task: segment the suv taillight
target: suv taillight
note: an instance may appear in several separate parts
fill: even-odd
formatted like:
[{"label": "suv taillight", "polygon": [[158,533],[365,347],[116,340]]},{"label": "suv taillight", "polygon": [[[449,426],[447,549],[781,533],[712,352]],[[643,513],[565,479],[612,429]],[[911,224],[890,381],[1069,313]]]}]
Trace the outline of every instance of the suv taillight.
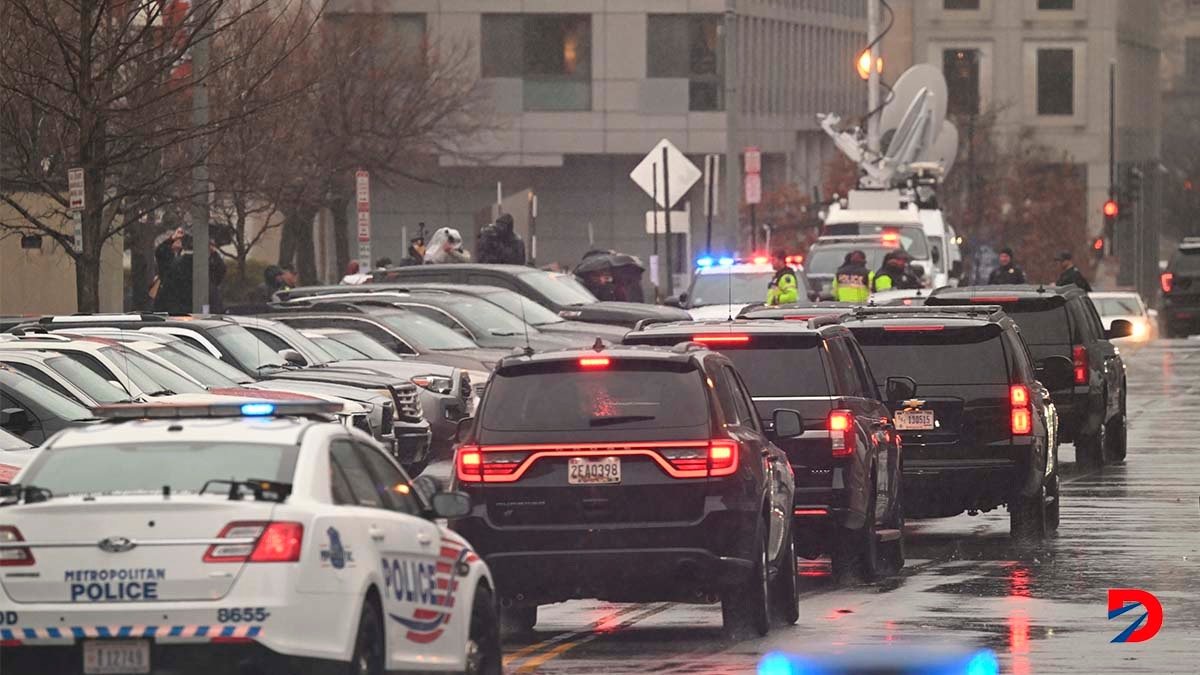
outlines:
[{"label": "suv taillight", "polygon": [[304,530],[302,523],[277,521],[238,521],[227,524],[218,535],[218,539],[253,539],[253,542],[245,543],[214,544],[206,551],[203,560],[207,563],[248,562],[257,563],[280,562],[299,562]]},{"label": "suv taillight", "polygon": [[1160,285],[1163,293],[1171,293],[1173,286],[1173,278],[1174,276],[1172,272],[1165,272],[1160,275]]},{"label": "suv taillight", "polygon": [[490,446],[468,445],[461,446],[456,453],[456,474],[459,481],[466,483],[510,483],[518,480],[536,461],[549,457],[621,457],[638,456],[651,458],[670,476],[681,479],[729,476],[737,472],[739,457],[739,444],[731,439],[714,439],[709,441],[696,441],[599,444],[557,446],[552,444],[533,446]]},{"label": "suv taillight", "polygon": [[[26,547],[0,548],[0,567],[21,566],[30,566],[35,564],[35,559],[30,548]],[[18,529],[13,526],[0,526],[0,544],[7,544],[25,541]]]},{"label": "suv taillight", "polygon": [[1086,384],[1088,381],[1088,355],[1086,347],[1082,345],[1074,345],[1072,351],[1072,357],[1074,369],[1074,384]]},{"label": "suv taillight", "polygon": [[837,457],[849,456],[854,454],[856,441],[855,418],[853,411],[839,409],[830,412],[827,421],[827,428],[830,434],[832,456]]},{"label": "suv taillight", "polygon": [[485,451],[479,446],[467,445],[459,448],[456,454],[456,471],[458,479],[465,482],[484,482],[489,476],[496,480],[516,480],[516,473],[530,453],[526,451]]},{"label": "suv taillight", "polygon": [[1011,435],[1029,435],[1032,431],[1032,409],[1029,389],[1024,385],[1017,385],[1010,386],[1011,426]]}]

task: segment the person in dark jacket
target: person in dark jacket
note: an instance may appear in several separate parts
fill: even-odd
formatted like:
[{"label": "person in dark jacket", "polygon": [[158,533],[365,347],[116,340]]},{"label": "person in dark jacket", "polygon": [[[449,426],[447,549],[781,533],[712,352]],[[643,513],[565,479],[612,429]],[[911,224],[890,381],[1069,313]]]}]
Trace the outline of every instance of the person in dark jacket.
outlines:
[{"label": "person in dark jacket", "polygon": [[1011,248],[1007,247],[1001,249],[999,256],[999,261],[1000,265],[989,275],[988,284],[993,285],[1022,284],[1026,284],[1026,278],[1023,271],[1020,267],[1016,266],[1013,260],[1013,252]]},{"label": "person in dark jacket", "polygon": [[398,263],[399,267],[415,266],[424,264],[424,257],[426,249],[425,239],[423,235],[419,235],[411,239],[407,252],[407,256]]},{"label": "person in dark jacket", "polygon": [[869,297],[871,287],[875,274],[869,271],[866,265],[867,259],[865,253],[860,250],[853,250],[846,254],[843,264],[836,270],[832,285],[834,300],[841,302],[866,303]]},{"label": "person in dark jacket", "polygon": [[[178,228],[155,248],[155,257],[158,269],[159,285],[154,302],[154,311],[188,315],[192,310],[192,266],[194,255],[192,249],[192,239],[183,228]],[[208,260],[209,270],[209,285],[208,304],[210,313],[224,313],[221,289],[226,269],[215,244],[210,243]]]},{"label": "person in dark jacket", "polygon": [[888,290],[911,289],[922,288],[921,280],[913,272],[909,264],[911,258],[908,253],[902,250],[894,250],[885,255],[880,268],[876,273],[872,283],[872,291],[879,292]]},{"label": "person in dark jacket", "polygon": [[1055,256],[1054,260],[1059,263],[1061,272],[1056,282],[1056,286],[1064,286],[1073,284],[1078,286],[1086,292],[1091,292],[1092,288],[1086,279],[1074,264],[1071,251],[1062,251]]},{"label": "person in dark jacket", "polygon": [[290,277],[287,271],[282,267],[275,265],[269,265],[263,270],[264,282],[256,288],[255,298],[258,302],[269,303],[274,301],[274,293],[283,290],[290,290],[293,286],[287,281],[291,278],[294,282],[294,272]]},{"label": "person in dark jacket", "polygon": [[479,238],[477,262],[488,264],[502,264],[525,265],[527,261],[525,244],[519,235],[515,234],[513,219],[510,214],[501,214],[494,223],[483,228]]}]

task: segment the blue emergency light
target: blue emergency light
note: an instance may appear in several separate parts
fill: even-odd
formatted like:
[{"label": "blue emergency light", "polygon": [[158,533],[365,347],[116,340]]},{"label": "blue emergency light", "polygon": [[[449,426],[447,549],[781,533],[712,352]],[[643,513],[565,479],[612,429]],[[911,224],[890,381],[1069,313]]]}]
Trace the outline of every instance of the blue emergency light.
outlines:
[{"label": "blue emergency light", "polygon": [[777,652],[767,654],[759,661],[757,675],[910,675],[999,675],[999,662],[991,649],[968,649],[913,645],[891,645],[877,649],[866,649],[844,654],[788,654]]},{"label": "blue emergency light", "polygon": [[700,268],[708,268],[712,266],[715,260],[710,256],[704,256],[699,258],[695,262],[696,266]]},{"label": "blue emergency light", "polygon": [[734,258],[730,257],[721,257],[718,261],[718,265],[724,267],[732,266],[736,262]]},{"label": "blue emergency light", "polygon": [[273,415],[276,409],[275,404],[267,402],[249,402],[241,405],[240,411],[243,416],[269,416]]}]

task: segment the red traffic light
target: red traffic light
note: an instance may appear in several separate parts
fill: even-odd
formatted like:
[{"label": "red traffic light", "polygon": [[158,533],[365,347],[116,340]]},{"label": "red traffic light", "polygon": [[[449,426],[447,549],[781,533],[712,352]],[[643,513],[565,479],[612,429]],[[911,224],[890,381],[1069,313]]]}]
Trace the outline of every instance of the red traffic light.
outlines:
[{"label": "red traffic light", "polygon": [[1117,202],[1112,199],[1108,199],[1104,204],[1102,209],[1104,216],[1109,218],[1116,217],[1119,213],[1119,207]]},{"label": "red traffic light", "polygon": [[1093,242],[1092,246],[1093,250],[1099,252],[1104,250],[1104,239],[1101,237],[1097,237]]}]

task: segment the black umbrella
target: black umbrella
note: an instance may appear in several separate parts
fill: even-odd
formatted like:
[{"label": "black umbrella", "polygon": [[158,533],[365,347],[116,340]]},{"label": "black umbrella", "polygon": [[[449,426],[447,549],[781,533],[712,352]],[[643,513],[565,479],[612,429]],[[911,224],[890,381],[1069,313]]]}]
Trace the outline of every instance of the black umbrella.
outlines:
[{"label": "black umbrella", "polygon": [[612,251],[590,251],[584,255],[582,262],[574,268],[574,274],[584,274],[607,271],[620,267],[634,267],[641,271],[645,271],[645,267],[638,256]]}]

